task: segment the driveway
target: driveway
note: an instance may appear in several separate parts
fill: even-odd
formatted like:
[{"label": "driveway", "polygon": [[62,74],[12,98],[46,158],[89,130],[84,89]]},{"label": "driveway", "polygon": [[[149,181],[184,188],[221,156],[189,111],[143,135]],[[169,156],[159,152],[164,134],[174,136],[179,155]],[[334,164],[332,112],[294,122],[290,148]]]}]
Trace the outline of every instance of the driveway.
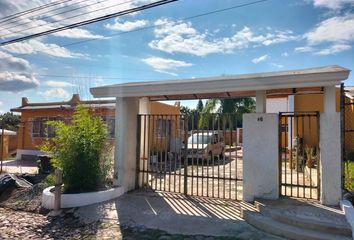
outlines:
[{"label": "driveway", "polygon": [[140,226],[148,228],[162,230],[172,234],[200,235],[215,236],[231,236],[241,239],[280,239],[256,229],[248,224],[240,218],[240,207],[251,207],[240,202],[198,197],[192,197],[179,194],[147,192],[143,191],[135,191],[108,202],[79,208],[77,213],[81,219],[88,223],[99,220],[118,223],[123,226]]}]

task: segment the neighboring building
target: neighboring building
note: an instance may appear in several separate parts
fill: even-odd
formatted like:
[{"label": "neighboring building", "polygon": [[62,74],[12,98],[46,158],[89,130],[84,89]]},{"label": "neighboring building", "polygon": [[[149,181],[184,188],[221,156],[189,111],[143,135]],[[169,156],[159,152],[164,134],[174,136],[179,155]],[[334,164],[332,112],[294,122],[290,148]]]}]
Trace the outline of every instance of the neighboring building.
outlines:
[{"label": "neighboring building", "polygon": [[[5,130],[0,129],[0,154],[2,154],[3,158],[6,158],[13,154],[16,149],[17,145],[17,136],[16,132],[4,129]],[[1,146],[3,146],[2,152],[1,150]],[[2,133],[4,133],[4,136],[2,136]],[[2,142],[3,140],[3,144]]]},{"label": "neighboring building", "polygon": [[[114,141],[115,127],[115,100],[89,100],[87,101],[81,100],[78,94],[74,94],[70,100],[66,102],[31,103],[30,104],[27,98],[22,98],[22,103],[20,107],[11,109],[12,112],[17,112],[21,113],[21,122],[18,134],[17,159],[36,159],[41,152],[37,149],[43,142],[45,140],[54,136],[54,129],[50,126],[48,126],[47,121],[52,120],[62,120],[66,122],[70,121],[73,113],[76,106],[81,105],[88,107],[92,110],[93,114],[97,116],[101,116],[106,123],[108,128],[108,134],[107,138],[111,141]],[[151,114],[180,114],[180,110],[179,105],[172,106],[158,102],[150,102]],[[162,124],[162,120],[156,118],[157,124]]]},{"label": "neighboring building", "polygon": [[[267,113],[292,112],[312,112],[317,111],[323,114],[324,110],[324,98],[323,93],[305,94],[297,93],[286,95],[277,95],[276,91],[272,94],[268,94],[266,104]],[[301,139],[302,137],[304,146],[309,146],[311,147],[318,146],[318,129],[314,129],[311,135],[309,131],[302,131],[302,126],[303,124],[305,129],[310,127],[311,123],[304,121],[306,122],[293,123],[293,138],[295,138],[297,134]],[[354,129],[354,121],[350,119],[354,113],[354,108],[346,108],[345,121],[347,128]],[[353,88],[347,89],[346,87],[345,98],[346,103],[354,101],[353,92]],[[336,93],[336,111],[339,112],[340,110],[340,89],[338,86]],[[345,144],[345,149],[354,149],[354,142],[346,139]],[[283,127],[286,128],[288,124],[283,122]],[[312,126],[316,126],[316,123],[312,122]],[[305,136],[302,136],[303,132],[305,132]],[[314,87],[314,91],[316,90]],[[347,112],[350,111],[351,113]]]}]

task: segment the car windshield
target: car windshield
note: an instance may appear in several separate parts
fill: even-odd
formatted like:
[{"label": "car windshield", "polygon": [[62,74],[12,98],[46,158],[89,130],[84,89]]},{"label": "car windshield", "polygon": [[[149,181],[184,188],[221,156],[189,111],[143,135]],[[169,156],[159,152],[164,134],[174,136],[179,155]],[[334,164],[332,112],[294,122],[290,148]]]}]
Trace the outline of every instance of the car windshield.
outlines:
[{"label": "car windshield", "polygon": [[194,134],[188,138],[188,144],[208,144],[210,141],[210,137],[212,136],[206,135],[198,134]]}]

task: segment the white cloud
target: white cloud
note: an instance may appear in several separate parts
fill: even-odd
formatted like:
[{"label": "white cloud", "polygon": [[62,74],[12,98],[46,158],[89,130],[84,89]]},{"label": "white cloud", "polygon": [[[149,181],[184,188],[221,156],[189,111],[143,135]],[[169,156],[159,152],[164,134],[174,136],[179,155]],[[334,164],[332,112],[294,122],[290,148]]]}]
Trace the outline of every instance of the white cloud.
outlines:
[{"label": "white cloud", "polygon": [[283,68],[284,66],[285,65],[274,63],[270,63],[271,65],[277,68]]},{"label": "white cloud", "polygon": [[281,54],[281,56],[286,57],[290,56],[289,55],[289,53],[285,52]]},{"label": "white cloud", "polygon": [[296,49],[293,51],[297,52],[301,52],[299,53],[303,52],[302,53],[306,52],[310,52],[314,51],[314,48],[309,46],[302,46],[304,47],[300,47],[294,48]]},{"label": "white cloud", "polygon": [[54,99],[52,98],[58,99],[62,99],[64,100],[69,98],[70,96],[70,95],[65,89],[61,88],[52,88],[54,89],[50,89],[43,92],[38,92],[39,95],[43,96],[47,99]]},{"label": "white cloud", "polygon": [[68,82],[60,81],[46,81],[46,85],[50,87],[57,87],[61,88],[68,87],[72,87],[76,85]]},{"label": "white cloud", "polygon": [[35,39],[34,39],[24,42],[20,42],[9,45],[2,47],[3,49],[8,51],[12,53],[21,54],[34,54],[41,53],[46,54],[52,56],[64,58],[87,58],[88,56],[84,54],[71,52],[71,51],[66,48],[60,46],[56,44],[52,44],[44,43],[39,40]]},{"label": "white cloud", "polygon": [[327,48],[320,50],[314,53],[317,55],[330,55],[334,54],[348,50],[352,48],[350,45],[344,44],[334,44]]},{"label": "white cloud", "polygon": [[118,18],[116,18],[114,23],[112,24],[105,24],[104,27],[111,30],[122,31],[132,31],[132,30],[146,26],[148,23],[148,21],[146,20],[125,21],[118,20],[120,19]]},{"label": "white cloud", "polygon": [[268,59],[269,57],[267,54],[265,55],[263,55],[257,58],[252,59],[252,62],[256,64],[264,61]]},{"label": "white cloud", "polygon": [[18,92],[29,89],[39,87],[39,82],[33,75],[33,71],[31,66],[27,60],[21,58],[15,57],[10,54],[0,51],[0,91]]},{"label": "white cloud", "polygon": [[73,29],[69,29],[64,31],[58,32],[53,34],[54,36],[70,38],[77,39],[105,39],[108,38],[101,35],[98,35],[94,34],[89,31],[85,29],[79,28],[75,28]]},{"label": "white cloud", "polygon": [[354,40],[354,14],[348,14],[344,16],[338,16],[327,19],[318,24],[313,30],[305,34],[305,37],[310,45],[314,45],[323,43],[327,42],[338,43],[347,43]]},{"label": "white cloud", "polygon": [[310,52],[316,55],[329,55],[338,53],[346,51],[352,48],[352,44],[354,41],[354,14],[347,14],[345,15],[332,17],[324,20],[315,26],[315,28],[303,35],[307,41],[307,45],[302,47],[295,48],[294,52]]},{"label": "white cloud", "polygon": [[328,8],[333,10],[337,10],[344,7],[347,4],[354,4],[354,0],[313,0],[313,5],[316,7],[323,7]]},{"label": "white cloud", "polygon": [[166,58],[155,57],[151,57],[143,59],[142,60],[143,62],[151,66],[154,70],[158,72],[165,73],[175,76],[178,74],[170,72],[170,70],[177,70],[178,68],[185,67],[189,67],[193,65],[192,63],[188,63],[188,62],[171,59]]},{"label": "white cloud", "polygon": [[154,31],[155,35],[155,39],[149,43],[149,47],[170,53],[185,53],[200,56],[204,56],[215,53],[231,53],[239,49],[243,49],[247,48],[251,45],[255,46],[264,45],[266,46],[300,39],[299,37],[294,35],[291,31],[277,31],[269,32],[263,35],[252,32],[250,28],[245,27],[229,37],[215,38],[207,31],[201,32],[197,30],[193,27],[191,22],[173,21],[166,19],[160,19],[155,22],[156,27]]}]

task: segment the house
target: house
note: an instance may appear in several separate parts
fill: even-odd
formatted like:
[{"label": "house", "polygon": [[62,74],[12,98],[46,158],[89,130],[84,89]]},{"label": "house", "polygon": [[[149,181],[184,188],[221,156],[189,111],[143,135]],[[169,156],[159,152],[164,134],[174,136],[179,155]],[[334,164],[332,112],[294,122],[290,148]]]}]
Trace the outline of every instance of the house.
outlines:
[{"label": "house", "polygon": [[[10,156],[16,149],[17,145],[17,136],[16,132],[4,129],[0,129],[0,157],[6,158]],[[1,149],[2,147],[2,151]]]},{"label": "house", "polygon": [[[70,121],[76,106],[81,105],[88,107],[92,110],[93,115],[97,116],[101,116],[106,123],[108,128],[108,140],[114,143],[115,129],[115,100],[81,100],[78,94],[74,94],[70,100],[65,102],[30,103],[26,97],[22,98],[22,103],[19,107],[11,109],[12,112],[17,112],[21,113],[21,123],[18,132],[18,142],[16,159],[36,159],[41,153],[38,148],[43,142],[45,140],[54,136],[54,129],[46,123],[47,121],[54,120],[62,120],[66,122]],[[151,111],[155,114],[159,115],[166,114],[179,114],[180,112],[179,104],[175,104],[174,106],[158,102],[151,102],[150,105]],[[163,118],[162,120],[160,116],[155,118],[156,131],[160,131],[162,125],[167,123],[171,124],[173,123]]]},{"label": "house", "polygon": [[[291,112],[315,112],[324,113],[324,94],[319,92],[320,88],[313,88],[313,93],[303,94],[300,89],[295,90],[298,91],[284,95],[283,93],[278,95],[279,90],[274,90],[267,95],[266,108],[268,113]],[[312,121],[301,121],[293,123],[292,135],[293,139],[297,137],[303,140],[303,145],[313,147],[318,146],[318,129],[313,129],[313,131],[303,131],[303,129],[309,129],[311,125],[314,126],[317,124]],[[354,129],[354,121],[351,119],[354,113],[353,105],[345,107],[344,120],[347,129]],[[344,97],[345,103],[354,103],[353,88],[345,88],[345,93]],[[340,99],[341,95],[339,86],[336,89],[336,112],[340,112]],[[347,138],[345,140],[345,149],[352,150],[354,149],[354,142]],[[287,128],[289,124],[289,121],[282,121],[283,125],[282,128]]]}]

